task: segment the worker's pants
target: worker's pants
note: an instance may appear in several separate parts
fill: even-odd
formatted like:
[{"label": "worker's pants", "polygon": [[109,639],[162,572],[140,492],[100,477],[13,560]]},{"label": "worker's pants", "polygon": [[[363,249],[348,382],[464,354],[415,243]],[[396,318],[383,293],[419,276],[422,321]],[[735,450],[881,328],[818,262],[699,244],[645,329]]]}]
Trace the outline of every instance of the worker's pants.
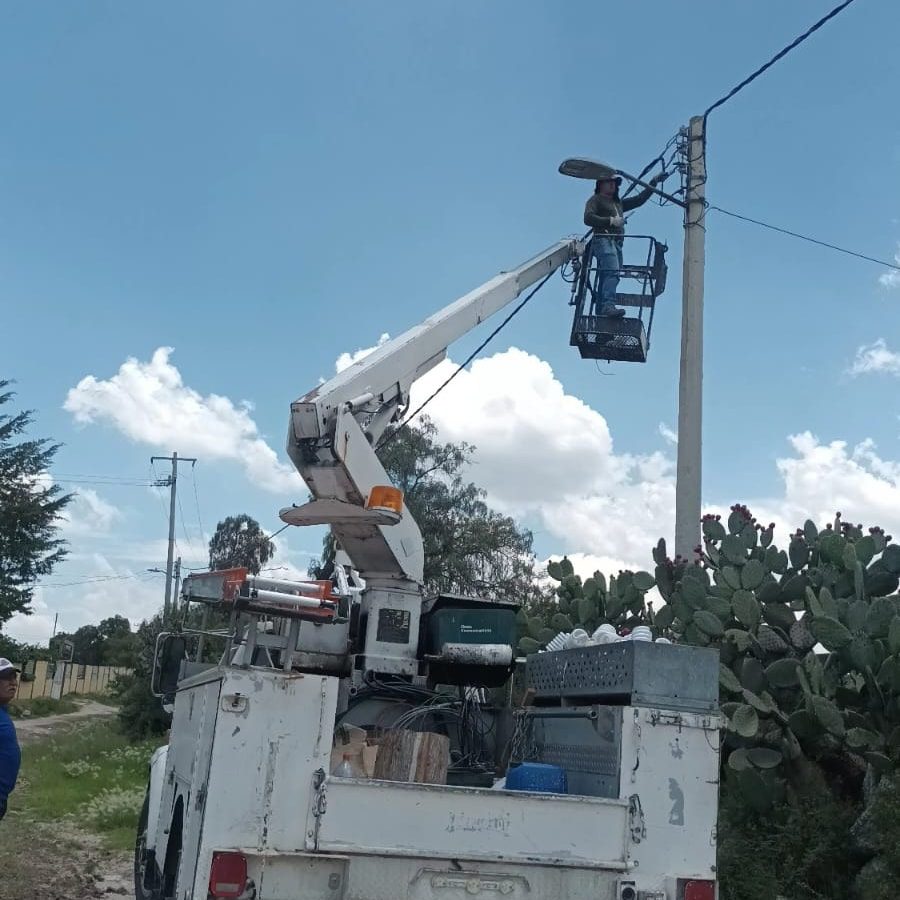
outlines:
[{"label": "worker's pants", "polygon": [[622,251],[619,242],[613,237],[595,235],[592,240],[592,254],[596,262],[597,272],[595,286],[595,302],[601,305],[608,303],[615,303],[616,293],[619,280],[619,274],[622,264]]}]

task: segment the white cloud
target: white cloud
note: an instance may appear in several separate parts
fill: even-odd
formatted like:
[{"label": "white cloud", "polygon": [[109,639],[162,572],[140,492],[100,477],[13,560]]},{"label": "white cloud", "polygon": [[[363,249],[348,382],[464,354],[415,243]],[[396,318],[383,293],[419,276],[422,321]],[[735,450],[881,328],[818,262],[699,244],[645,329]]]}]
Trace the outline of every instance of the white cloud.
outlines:
[{"label": "white cloud", "polygon": [[171,348],[162,347],[156,350],[148,363],[130,357],[111,378],[103,380],[89,374],[68,392],[64,407],[81,424],[107,422],[131,440],[165,450],[175,446],[186,455],[195,454],[206,459],[232,460],[242,465],[249,480],[262,489],[280,494],[294,493],[302,487],[302,480],[292,467],[281,462],[274,451],[259,434],[257,426],[250,414],[251,406],[246,401],[236,404],[227,397],[215,394],[203,395],[183,383],[180,371],[170,362]]},{"label": "white cloud", "polygon": [[887,460],[879,456],[874,443],[868,439],[852,447],[843,441],[821,442],[808,431],[788,438],[795,456],[778,459],[777,465],[784,484],[784,496],[769,508],[795,528],[808,518],[821,523],[831,519],[836,511],[840,511],[845,521],[881,526],[895,535],[900,535],[900,462]]},{"label": "white cloud", "polygon": [[115,524],[123,519],[123,514],[117,507],[100,497],[95,490],[87,488],[78,488],[71,503],[67,506],[62,515],[64,536],[68,538],[76,536],[99,536],[108,533]]},{"label": "white cloud", "polygon": [[380,337],[376,345],[371,347],[358,349],[352,352],[345,352],[340,354],[335,363],[335,372],[339,373],[350,366],[367,356],[380,347],[390,339],[389,333],[383,333]]},{"label": "white cloud", "polygon": [[900,353],[889,350],[884,339],[878,339],[873,344],[860,346],[857,350],[855,358],[847,371],[851,376],[874,373],[886,373],[900,376]]},{"label": "white cloud", "polygon": [[673,446],[677,446],[678,442],[678,437],[676,432],[664,423],[660,422],[658,428],[659,433],[667,443]]},{"label": "white cloud", "polygon": [[34,590],[31,615],[16,614],[3,627],[3,632],[20,641],[46,645],[53,632],[54,617],[58,614],[57,631],[71,632],[86,624],[96,624],[112,615],[124,615],[134,626],[155,614],[163,605],[164,581],[162,576],[150,574],[138,567],[115,566],[102,554],[86,554],[78,557],[77,574],[68,575],[67,571],[73,562],[66,562]]},{"label": "white cloud", "polygon": [[[580,574],[652,567],[651,549],[662,535],[672,544],[675,486],[673,451],[642,454],[617,453],[605,416],[565,390],[546,361],[514,348],[474,362],[427,406],[443,441],[468,441],[478,448],[469,476],[487,491],[490,505],[531,525],[555,557],[567,553]],[[163,347],[148,364],[129,359],[109,381],[88,377],[71,391],[65,405],[80,422],[109,421],[130,438],[163,447],[178,446],[188,453],[239,461],[259,487],[281,491],[299,485],[299,477],[281,463],[259,435],[248,406],[213,394],[205,397],[185,386]],[[809,517],[822,524],[840,509],[847,520],[882,526],[900,536],[900,462],[882,457],[870,440],[853,446],[841,441],[823,442],[807,431],[788,437],[789,451],[776,461],[782,488],[767,496],[745,497],[736,484],[734,496],[708,499],[703,508],[724,512],[731,501],[745,501],[763,522],[776,522],[778,543],[784,544],[790,531]],[[79,576],[113,574],[135,577],[41,590],[35,600],[36,616],[14,618],[5,630],[30,641],[47,630],[53,611],[61,610],[60,627],[69,630],[118,612],[136,621],[155,612],[161,604],[162,582],[143,573],[148,561],[165,559],[165,543],[140,541],[108,548],[102,557],[81,550],[77,556]],[[269,564],[273,574],[303,579],[309,557],[318,552],[319,531],[295,538],[286,534],[276,539],[276,556]],[[114,527],[121,513],[94,492],[84,492],[72,510],[73,527],[99,534]],[[417,405],[453,372],[457,365],[447,359],[414,385],[412,403]],[[336,368],[346,367],[376,348],[372,347],[341,355]],[[676,436],[663,424],[658,431],[671,445]],[[863,349],[890,351],[880,342]],[[307,545],[303,550],[289,546],[296,538]],[[63,582],[62,568],[51,580]]]},{"label": "white cloud", "polygon": [[29,615],[16,614],[8,622],[3,624],[3,632],[18,641],[35,645],[47,645],[53,633],[54,615],[39,594],[32,603],[33,614]]},{"label": "white cloud", "polygon": [[[107,533],[115,523],[123,519],[123,514],[116,506],[101,498],[94,489],[79,487],[72,491],[73,498],[60,514],[59,523],[64,538],[79,537],[100,536]],[[55,481],[51,472],[43,471],[34,479],[34,483],[44,489],[54,487]]]},{"label": "white cloud", "polygon": [[[476,361],[431,402],[426,410],[436,423],[442,440],[472,442],[477,448],[471,478],[488,492],[489,503],[504,513],[539,523],[534,530],[548,532],[568,554],[598,555],[618,568],[625,564],[646,566],[650,548],[661,535],[671,535],[674,504],[674,474],[672,461],[660,453],[638,455],[616,454],[607,422],[601,414],[565,390],[547,362],[516,348]],[[412,402],[414,406],[431,393],[457,366],[447,359],[414,386]]]},{"label": "white cloud", "polygon": [[[893,288],[900,287],[900,270],[894,269],[879,276],[879,283],[886,288]],[[895,263],[900,266],[900,248],[894,256]]]},{"label": "white cloud", "polygon": [[[425,410],[437,424],[442,441],[469,441],[477,447],[470,477],[487,491],[490,504],[503,512],[536,523],[533,530],[544,533],[543,544],[557,544],[556,556],[567,552],[580,573],[652,567],[651,549],[662,536],[673,546],[675,477],[673,459],[663,452],[637,455],[617,453],[605,417],[566,391],[546,362],[515,348],[475,362],[434,399]],[[790,451],[776,461],[782,489],[767,496],[748,497],[737,483],[732,497],[705,498],[704,510],[726,512],[731,502],[746,502],[762,522],[775,522],[780,544],[808,517],[824,524],[840,509],[847,521],[879,525],[900,536],[900,462],[881,457],[870,440],[853,446],[841,441],[823,442],[807,431],[787,437]],[[447,360],[414,386],[413,405],[421,401],[456,368]]]}]

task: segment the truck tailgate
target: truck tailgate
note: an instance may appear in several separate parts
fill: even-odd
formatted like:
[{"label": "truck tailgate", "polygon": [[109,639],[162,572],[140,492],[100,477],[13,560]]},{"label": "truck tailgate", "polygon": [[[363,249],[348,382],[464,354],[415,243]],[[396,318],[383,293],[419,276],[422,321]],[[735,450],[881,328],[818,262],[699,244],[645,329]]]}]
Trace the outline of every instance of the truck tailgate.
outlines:
[{"label": "truck tailgate", "polygon": [[309,848],[318,852],[479,860],[505,860],[532,864],[625,870],[627,849],[628,801],[338,778],[330,777],[320,786]]}]

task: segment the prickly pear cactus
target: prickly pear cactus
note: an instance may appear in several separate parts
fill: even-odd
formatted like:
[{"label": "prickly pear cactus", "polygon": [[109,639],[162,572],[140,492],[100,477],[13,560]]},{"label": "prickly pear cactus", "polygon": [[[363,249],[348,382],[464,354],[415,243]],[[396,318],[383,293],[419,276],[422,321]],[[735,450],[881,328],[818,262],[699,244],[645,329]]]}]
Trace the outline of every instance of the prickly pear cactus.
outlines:
[{"label": "prickly pear cactus", "polygon": [[579,627],[591,634],[600,624],[609,623],[618,628],[651,623],[652,607],[646,602],[646,595],[655,585],[655,579],[646,571],[621,571],[607,580],[599,571],[583,581],[574,571],[571,561],[565,557],[559,561],[551,561],[548,565],[547,573],[556,584],[553,603],[547,604],[540,610],[520,610],[518,652],[524,654],[536,652],[561,632],[569,632]]},{"label": "prickly pear cactus", "polygon": [[900,599],[896,594],[900,577],[900,548],[879,528],[864,529],[842,522],[840,514],[821,531],[811,520],[791,536],[786,551],[773,546],[775,525],[762,526],[743,505],[735,505],[724,523],[719,516],[705,515],[702,524],[703,541],[693,562],[667,559],[664,541],[654,550],[656,583],[667,604],[651,616],[655,629],[678,641],[720,649],[722,709],[727,719],[727,778],[737,783],[749,803],[763,808],[776,800],[810,760],[862,777],[868,766],[878,772],[889,771],[900,759]]}]

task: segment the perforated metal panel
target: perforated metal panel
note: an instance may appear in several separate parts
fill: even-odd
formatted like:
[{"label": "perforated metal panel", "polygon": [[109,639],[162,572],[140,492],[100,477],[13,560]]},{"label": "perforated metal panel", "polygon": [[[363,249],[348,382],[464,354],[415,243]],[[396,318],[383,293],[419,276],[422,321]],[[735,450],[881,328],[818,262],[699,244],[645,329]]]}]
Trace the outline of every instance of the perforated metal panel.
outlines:
[{"label": "perforated metal panel", "polygon": [[618,798],[621,744],[621,709],[607,706],[591,706],[560,709],[534,708],[525,713],[530,739],[526,744],[530,760],[559,766],[566,771],[569,793],[586,796]]},{"label": "perforated metal panel", "polygon": [[599,702],[700,712],[713,711],[718,707],[718,653],[715,649],[637,641],[624,641],[611,644],[535,654],[528,657],[526,670],[527,686],[534,690],[536,700],[565,699],[595,699]]}]

